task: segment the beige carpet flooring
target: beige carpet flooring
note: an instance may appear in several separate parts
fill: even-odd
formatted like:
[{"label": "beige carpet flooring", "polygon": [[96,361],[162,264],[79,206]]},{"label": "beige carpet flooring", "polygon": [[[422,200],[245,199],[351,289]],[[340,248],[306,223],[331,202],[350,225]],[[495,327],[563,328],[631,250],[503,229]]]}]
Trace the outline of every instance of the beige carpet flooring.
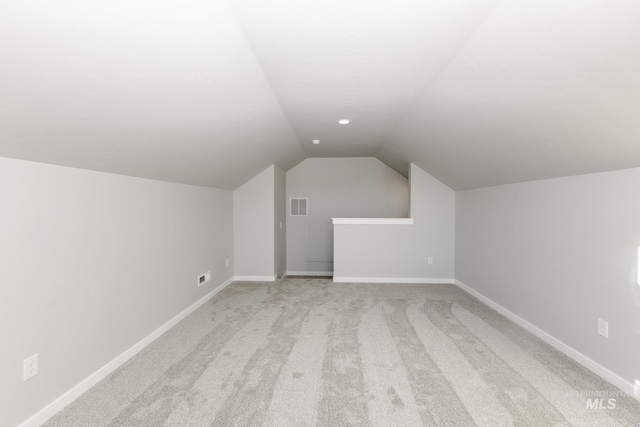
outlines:
[{"label": "beige carpet flooring", "polygon": [[235,282],[45,424],[49,426],[321,426],[325,427],[460,426],[640,426],[640,404],[453,285],[335,284],[326,279],[289,278],[273,283]]}]

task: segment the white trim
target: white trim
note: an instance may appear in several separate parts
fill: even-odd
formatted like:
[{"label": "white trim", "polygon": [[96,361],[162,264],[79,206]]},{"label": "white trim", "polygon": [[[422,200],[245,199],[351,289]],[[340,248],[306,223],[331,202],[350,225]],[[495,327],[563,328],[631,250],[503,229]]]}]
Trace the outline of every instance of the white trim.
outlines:
[{"label": "white trim", "polygon": [[635,394],[634,385],[588,357],[539,328],[500,305],[482,294],[459,281],[455,279],[455,285],[506,317],[578,363],[610,383],[640,402],[640,394]]},{"label": "white trim", "polygon": [[21,427],[37,427],[44,423],[75,400],[81,395],[124,364],[126,362],[174,326],[224,289],[235,280],[231,277],[213,290],[177,315],[137,343],[128,349],[52,402],[18,426]]},{"label": "white trim", "polygon": [[275,276],[234,276],[234,281],[265,281],[272,282],[277,280],[277,275],[273,275]]},{"label": "white trim", "polygon": [[415,219],[411,218],[332,218],[333,224],[336,225],[413,225]]},{"label": "white trim", "polygon": [[349,277],[333,276],[333,282],[340,283],[387,283],[391,284],[395,283],[398,284],[402,283],[407,284],[407,283],[418,284],[454,284],[454,279],[448,278],[399,278],[377,277],[370,278],[356,277]]},{"label": "white trim", "polygon": [[308,271],[287,271],[284,276],[333,276],[333,272],[328,272]]}]

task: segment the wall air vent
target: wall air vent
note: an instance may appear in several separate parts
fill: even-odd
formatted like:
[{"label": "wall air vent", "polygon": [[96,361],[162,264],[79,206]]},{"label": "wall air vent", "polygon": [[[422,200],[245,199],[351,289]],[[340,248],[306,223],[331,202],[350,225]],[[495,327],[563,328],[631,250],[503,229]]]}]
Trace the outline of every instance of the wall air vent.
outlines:
[{"label": "wall air vent", "polygon": [[308,198],[290,198],[290,216],[308,216]]}]

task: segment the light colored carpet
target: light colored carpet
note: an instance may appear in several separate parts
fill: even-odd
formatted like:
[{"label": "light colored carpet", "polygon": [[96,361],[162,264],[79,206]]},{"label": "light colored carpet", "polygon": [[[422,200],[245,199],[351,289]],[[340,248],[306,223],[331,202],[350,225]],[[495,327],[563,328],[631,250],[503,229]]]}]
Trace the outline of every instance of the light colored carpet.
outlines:
[{"label": "light colored carpet", "polygon": [[45,426],[324,426],[328,427],[365,426],[594,426],[640,425],[640,404],[452,285],[333,284],[330,280],[295,278],[272,283],[236,282],[207,303],[49,421]]}]

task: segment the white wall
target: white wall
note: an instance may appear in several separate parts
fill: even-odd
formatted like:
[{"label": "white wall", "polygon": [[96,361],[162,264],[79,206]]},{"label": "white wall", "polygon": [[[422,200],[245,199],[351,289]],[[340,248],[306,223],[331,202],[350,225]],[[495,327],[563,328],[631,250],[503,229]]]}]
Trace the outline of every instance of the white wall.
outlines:
[{"label": "white wall", "polygon": [[[411,216],[414,220],[414,225],[335,225],[334,260],[334,281],[370,281],[377,280],[388,281],[427,282],[452,282],[454,277],[455,223],[455,192],[412,163],[410,169],[410,180]],[[428,257],[433,257],[433,264],[428,264]]]},{"label": "white wall", "polygon": [[[332,233],[331,217],[406,217],[408,213],[408,182],[405,178],[375,158],[308,158],[286,173],[286,185],[287,203],[291,197],[309,197],[309,217],[295,217],[287,216],[287,272],[333,272]],[[313,249],[314,253],[320,252],[328,261],[317,261],[313,254],[308,253],[310,245],[317,245]],[[313,234],[326,231],[326,239]]]},{"label": "white wall", "polygon": [[274,172],[275,197],[274,200],[275,205],[274,210],[274,252],[275,256],[274,263],[275,273],[278,277],[282,277],[286,271],[286,183],[286,173],[280,168],[275,165]]},{"label": "white wall", "polygon": [[[168,183],[10,159],[0,158],[0,399],[1,405],[0,424],[11,426],[24,421],[231,277],[233,269],[225,268],[224,260],[233,253],[232,228],[232,193],[228,191]],[[26,382],[22,382],[22,360],[35,353],[39,354],[40,373]],[[212,280],[198,289],[196,276],[211,269]]]},{"label": "white wall", "polygon": [[[636,285],[638,247],[640,243],[640,168],[606,173],[577,176],[458,192],[456,214],[456,279],[497,303],[631,383],[640,378],[640,286]],[[597,334],[597,318],[609,321],[609,338],[605,339]]]},{"label": "white wall", "polygon": [[249,280],[272,280],[275,274],[274,261],[275,257],[274,226],[274,202],[275,198],[274,179],[274,166],[272,165],[233,192],[234,207],[233,211],[234,223],[233,227],[234,239],[234,269],[236,277]]}]

